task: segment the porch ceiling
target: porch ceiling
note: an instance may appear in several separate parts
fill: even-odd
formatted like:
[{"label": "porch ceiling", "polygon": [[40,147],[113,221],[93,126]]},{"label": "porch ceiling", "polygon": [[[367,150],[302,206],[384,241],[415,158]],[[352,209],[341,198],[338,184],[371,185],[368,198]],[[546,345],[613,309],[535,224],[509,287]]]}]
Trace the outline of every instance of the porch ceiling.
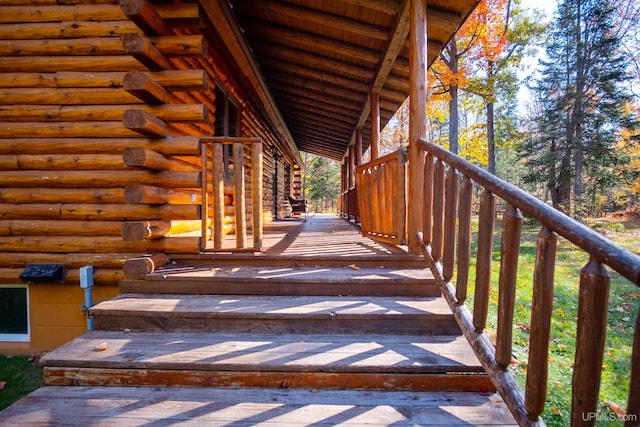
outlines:
[{"label": "porch ceiling", "polygon": [[[383,127],[409,94],[409,53],[407,36],[409,31],[409,0],[333,0],[329,1],[307,0],[228,0],[287,127],[300,150],[334,159],[341,160],[353,138],[356,127],[363,127],[363,146],[368,147],[370,141],[369,92],[379,92],[381,121]],[[428,0],[428,60],[430,65],[478,2],[474,0]]]}]

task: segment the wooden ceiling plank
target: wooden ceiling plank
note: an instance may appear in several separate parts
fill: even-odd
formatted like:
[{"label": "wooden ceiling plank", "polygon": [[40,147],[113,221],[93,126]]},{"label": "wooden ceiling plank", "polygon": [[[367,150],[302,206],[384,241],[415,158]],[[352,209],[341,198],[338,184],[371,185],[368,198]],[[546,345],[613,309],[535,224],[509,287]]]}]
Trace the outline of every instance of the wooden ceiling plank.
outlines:
[{"label": "wooden ceiling plank", "polygon": [[375,10],[389,15],[397,15],[399,7],[397,2],[393,0],[343,0],[343,2],[353,5]]},{"label": "wooden ceiling plank", "polygon": [[356,102],[360,102],[365,99],[366,93],[346,90],[311,80],[296,77],[292,77],[283,73],[269,73],[269,81],[278,84],[283,84],[288,85],[319,94],[336,96]]},{"label": "wooden ceiling plank", "polygon": [[260,0],[260,8],[270,11],[274,16],[283,15],[302,21],[301,22],[305,21],[347,32],[360,36],[371,38],[383,41],[387,39],[388,33],[384,28],[364,23],[351,19],[292,4],[271,0]]},{"label": "wooden ceiling plank", "polygon": [[347,111],[353,111],[357,113],[358,111],[357,107],[354,107],[354,103],[344,98],[339,98],[317,93],[293,86],[280,83],[272,83],[273,88],[286,95],[294,95],[290,97],[296,102],[304,101],[311,104],[315,103],[319,103],[319,105],[325,105],[338,108]]}]

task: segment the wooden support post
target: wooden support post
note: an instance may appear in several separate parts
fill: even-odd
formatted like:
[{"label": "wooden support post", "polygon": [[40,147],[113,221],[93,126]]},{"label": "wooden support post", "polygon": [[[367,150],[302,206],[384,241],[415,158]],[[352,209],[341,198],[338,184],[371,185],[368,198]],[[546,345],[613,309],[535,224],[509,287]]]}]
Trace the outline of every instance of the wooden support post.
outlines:
[{"label": "wooden support post", "polygon": [[371,132],[370,155],[370,160],[374,160],[379,158],[380,132],[380,110],[379,93],[372,92],[370,95],[371,115],[370,113]]},{"label": "wooden support post", "polygon": [[142,64],[149,69],[158,71],[159,70],[174,69],[175,67],[151,42],[150,40],[139,34],[134,33],[132,34],[127,34],[123,39],[123,46],[126,52],[131,55]]},{"label": "wooden support post", "polygon": [[123,270],[126,277],[130,279],[140,280],[145,278],[147,274],[151,273],[157,268],[170,262],[170,258],[165,253],[157,253],[146,256],[130,259],[124,262]]},{"label": "wooden support post", "polygon": [[124,112],[123,121],[123,126],[128,129],[136,132],[144,136],[164,138],[170,135],[167,124],[162,120],[142,110],[128,110]]},{"label": "wooden support post", "polygon": [[236,238],[236,249],[242,249],[246,247],[246,218],[245,195],[244,170],[244,163],[243,159],[244,155],[244,145],[240,142],[233,142],[233,169],[235,193],[234,201],[235,217],[235,224],[236,228],[235,232]]},{"label": "wooden support post", "polygon": [[427,62],[426,58],[427,20],[427,11],[426,0],[410,0],[410,33],[409,37],[410,85],[409,91],[410,103],[410,122],[409,129],[410,137],[408,155],[408,195],[407,200],[417,208],[409,209],[408,220],[408,243],[409,251],[416,254],[420,253],[420,242],[418,242],[417,233],[423,229],[421,222],[421,211],[419,207],[423,206],[423,190],[422,173],[424,158],[418,146],[418,139],[426,136],[426,80]]},{"label": "wooden support post", "polygon": [[460,198],[458,214],[458,239],[457,262],[456,289],[456,297],[459,304],[463,304],[467,297],[467,293],[471,253],[471,223],[473,200],[473,183],[468,177],[464,177],[460,191]]},{"label": "wooden support post", "polygon": [[355,166],[357,167],[361,165],[362,163],[362,128],[357,128],[355,134]]},{"label": "wooden support post", "polygon": [[433,214],[432,249],[432,257],[437,263],[443,254],[444,236],[444,218],[445,202],[444,198],[445,194],[445,165],[443,161],[439,159],[437,159],[434,166],[433,195]]},{"label": "wooden support post", "polygon": [[353,188],[355,185],[355,147],[356,146],[352,145],[349,148],[349,158],[348,156],[349,164],[349,189]]},{"label": "wooden support post", "polygon": [[513,322],[516,292],[518,264],[522,219],[521,211],[510,203],[503,216],[501,254],[499,282],[499,295],[497,325],[496,358],[496,364],[505,371],[510,364],[512,356],[512,348]]},{"label": "wooden support post", "polygon": [[447,174],[446,179],[444,229],[443,271],[443,276],[448,283],[453,278],[455,262],[456,238],[456,222],[458,211],[459,177],[457,170],[450,168]]},{"label": "wooden support post", "polygon": [[423,220],[423,240],[424,244],[429,245],[431,244],[433,236],[433,202],[434,180],[434,170],[435,168],[433,156],[430,152],[426,156],[424,167],[423,194],[424,199]]},{"label": "wooden support post", "polygon": [[167,35],[173,34],[173,31],[156,10],[147,0],[120,0],[120,7],[123,13],[141,29],[145,34],[150,36]]},{"label": "wooden support post", "polygon": [[585,414],[596,414],[598,409],[598,397],[600,386],[602,366],[606,335],[610,282],[610,277],[604,265],[595,260],[591,259],[582,270],[580,276],[580,282],[576,339],[576,352],[572,383],[572,397],[571,426],[595,426],[595,417],[585,417]]},{"label": "wooden support post", "polygon": [[631,371],[630,375],[628,401],[626,410],[628,419],[625,423],[625,427],[632,427],[637,424],[637,421],[640,420],[640,313],[639,311],[636,321],[634,332],[634,339],[631,356]]},{"label": "wooden support post", "polygon": [[548,355],[551,321],[553,313],[554,275],[557,241],[557,235],[544,226],[537,235],[536,257],[533,280],[533,292],[531,313],[529,354],[527,368],[525,400],[525,406],[529,419],[536,421],[544,410],[547,393],[548,367]]},{"label": "wooden support post", "polygon": [[485,189],[480,202],[480,208],[478,228],[478,234],[476,271],[473,316],[473,324],[476,332],[481,334],[486,326],[491,282],[491,266],[493,251],[493,239],[495,224],[495,195],[489,191]]},{"label": "wooden support post", "polygon": [[154,105],[159,104],[168,104],[175,100],[175,98],[167,92],[163,86],[153,80],[149,75],[139,71],[130,71],[123,77],[123,89],[145,103]]},{"label": "wooden support post", "polygon": [[263,205],[262,199],[263,177],[263,146],[261,142],[253,142],[251,146],[252,154],[252,201],[253,229],[254,249],[258,250],[262,250],[263,228],[263,220],[262,213]]},{"label": "wooden support post", "polygon": [[212,175],[213,183],[213,215],[214,219],[213,223],[214,231],[214,249],[220,249],[223,247],[224,233],[224,181],[223,175],[224,171],[223,148],[223,143],[213,143],[213,171]]}]

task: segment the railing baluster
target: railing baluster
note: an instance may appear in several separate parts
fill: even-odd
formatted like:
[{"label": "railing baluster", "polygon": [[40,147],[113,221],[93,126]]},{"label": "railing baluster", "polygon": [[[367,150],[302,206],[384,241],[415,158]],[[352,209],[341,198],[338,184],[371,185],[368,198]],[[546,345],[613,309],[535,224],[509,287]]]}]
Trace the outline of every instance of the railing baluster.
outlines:
[{"label": "railing baluster", "polygon": [[426,157],[424,169],[424,185],[423,189],[424,195],[423,226],[423,242],[427,245],[431,244],[432,238],[433,194],[434,182],[433,184],[434,176],[434,160],[432,154],[428,153]]},{"label": "railing baluster", "polygon": [[262,214],[263,208],[263,142],[252,142],[251,147],[252,177],[252,228],[254,245],[254,249],[258,250],[262,250],[263,232],[263,218]]},{"label": "railing baluster", "polygon": [[595,416],[589,416],[596,413],[598,405],[598,398],[607,324],[607,317],[610,283],[610,277],[603,264],[592,258],[582,270],[580,276],[575,362],[572,383],[573,391],[571,421],[571,426],[589,426],[595,424]]},{"label": "railing baluster", "polygon": [[465,176],[461,184],[458,213],[458,243],[457,260],[456,297],[459,304],[463,304],[467,297],[468,280],[471,252],[471,226],[472,208],[473,186],[472,180]]},{"label": "railing baluster", "polygon": [[536,257],[533,280],[533,292],[531,313],[529,355],[527,369],[525,405],[530,420],[537,420],[544,409],[547,391],[548,367],[548,353],[552,312],[553,308],[554,274],[557,240],[557,235],[544,226],[538,234],[537,241]]},{"label": "railing baluster", "polygon": [[640,311],[637,317],[634,333],[634,339],[631,357],[631,367],[630,384],[627,407],[627,419],[624,426],[628,427],[637,426],[640,419]]},{"label": "railing baluster", "polygon": [[213,143],[213,163],[212,167],[213,171],[213,184],[214,220],[213,224],[214,230],[214,249],[220,249],[223,247],[224,233],[224,185],[223,170],[224,166],[223,155],[223,143]]},{"label": "railing baluster", "polygon": [[499,301],[498,306],[497,329],[496,362],[501,369],[506,369],[510,364],[512,357],[512,337],[517,278],[517,271],[520,243],[522,219],[522,213],[510,203],[503,216],[501,254],[499,282]]},{"label": "railing baluster", "polygon": [[454,273],[456,242],[456,222],[458,206],[459,184],[459,174],[454,168],[450,168],[446,175],[445,192],[444,236],[443,265],[443,276],[446,281],[450,281]]},{"label": "railing baluster", "polygon": [[209,212],[208,205],[209,201],[208,192],[208,185],[209,151],[210,143],[201,143],[201,161],[202,165],[201,170],[202,177],[201,196],[201,250],[206,249],[208,242],[208,232]]},{"label": "railing baluster", "polygon": [[444,225],[444,196],[445,174],[445,165],[443,161],[439,159],[435,162],[434,171],[433,206],[433,221],[432,250],[432,256],[436,262],[442,257],[443,249]]},{"label": "railing baluster", "polygon": [[485,190],[480,201],[480,205],[478,237],[476,263],[476,271],[473,318],[473,322],[476,332],[481,333],[486,326],[491,279],[491,266],[493,247],[493,238],[495,223],[495,197],[490,191]]},{"label": "railing baluster", "polygon": [[406,233],[406,217],[407,213],[406,206],[407,205],[405,192],[406,184],[406,156],[403,150],[398,150],[398,153],[395,164],[395,172],[396,188],[394,191],[395,196],[393,202],[396,226],[394,232],[396,233],[401,244],[407,242]]},{"label": "railing baluster", "polygon": [[242,142],[233,142],[233,167],[234,181],[235,197],[234,201],[235,221],[236,247],[239,248],[245,248],[246,244],[246,218],[245,195],[244,166],[244,148]]}]

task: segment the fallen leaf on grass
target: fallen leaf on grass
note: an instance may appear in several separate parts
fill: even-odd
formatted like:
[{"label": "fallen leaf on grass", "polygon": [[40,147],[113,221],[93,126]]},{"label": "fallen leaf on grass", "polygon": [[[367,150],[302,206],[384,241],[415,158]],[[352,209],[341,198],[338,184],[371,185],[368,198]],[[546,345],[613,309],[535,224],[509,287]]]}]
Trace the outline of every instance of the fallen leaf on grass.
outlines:
[{"label": "fallen leaf on grass", "polygon": [[6,382],[4,381],[0,381],[0,390],[3,390],[6,384]]},{"label": "fallen leaf on grass", "polygon": [[611,401],[605,402],[605,406],[614,412],[620,418],[624,418],[626,415],[626,411],[622,407]]},{"label": "fallen leaf on grass", "polygon": [[551,408],[552,412],[556,415],[560,416],[564,416],[564,415],[557,407],[552,405]]}]

